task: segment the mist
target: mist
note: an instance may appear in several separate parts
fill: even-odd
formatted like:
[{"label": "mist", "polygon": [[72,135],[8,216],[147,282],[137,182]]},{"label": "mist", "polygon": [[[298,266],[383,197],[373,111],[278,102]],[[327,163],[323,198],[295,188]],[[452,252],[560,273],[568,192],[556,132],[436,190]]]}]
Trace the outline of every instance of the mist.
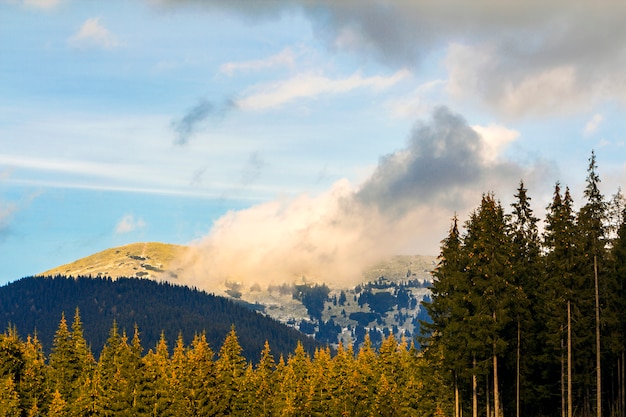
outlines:
[{"label": "mist", "polygon": [[403,254],[438,255],[440,241],[444,238],[455,213],[465,214],[479,204],[481,194],[490,191],[513,194],[521,178],[542,177],[546,166],[523,167],[505,160],[499,161],[493,158],[493,147],[459,115],[444,107],[435,109],[430,120],[417,123],[409,136],[406,147],[381,157],[376,168],[364,182],[355,186],[346,179],[337,180],[330,189],[318,196],[302,195],[295,198],[279,199],[228,213],[216,221],[206,236],[192,243],[192,250],[179,266],[187,283],[203,288],[216,288],[228,281],[250,286],[255,282],[264,285],[298,282],[323,282],[332,287],[344,287],[359,284],[364,269],[389,256]]}]

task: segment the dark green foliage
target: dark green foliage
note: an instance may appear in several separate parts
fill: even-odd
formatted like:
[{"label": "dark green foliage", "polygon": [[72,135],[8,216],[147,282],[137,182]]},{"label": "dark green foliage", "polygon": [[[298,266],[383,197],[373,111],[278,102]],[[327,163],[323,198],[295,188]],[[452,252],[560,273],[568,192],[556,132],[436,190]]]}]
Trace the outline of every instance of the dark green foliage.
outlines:
[{"label": "dark green foliage", "polygon": [[[205,333],[210,346],[219,346],[234,324],[242,336],[240,340],[244,356],[250,360],[258,360],[265,341],[269,341],[276,353],[285,355],[294,350],[299,339],[308,351],[313,352],[317,343],[298,332],[260,314],[255,313],[225,298],[211,295],[201,291],[171,284],[132,278],[122,278],[115,280],[107,278],[69,278],[59,276],[55,277],[29,277],[0,287],[0,326],[6,327],[11,322],[24,332],[36,332],[46,352],[50,352],[58,320],[64,312],[74,312],[78,306],[80,311],[81,329],[87,345],[98,351],[104,346],[111,323],[115,320],[120,330],[132,331],[136,324],[142,331],[141,337],[144,345],[155,347],[163,332],[167,340],[175,340],[181,332],[185,343],[191,343],[195,334]],[[62,349],[70,349],[71,340],[63,340],[68,345]]]},{"label": "dark green foliage", "polygon": [[584,205],[575,213],[569,189],[556,185],[552,202],[547,206],[544,233],[540,240],[538,220],[533,214],[524,184],[520,182],[510,214],[504,216],[502,208],[492,195],[484,196],[479,208],[471,214],[464,233],[459,232],[455,218],[447,238],[442,242],[440,260],[434,274],[431,299],[423,303],[433,321],[422,321],[426,336],[419,339],[425,345],[425,355],[438,367],[441,379],[458,388],[458,400],[463,414],[471,413],[474,404],[479,415],[496,404],[495,388],[499,389],[501,409],[504,415],[543,416],[624,416],[626,412],[626,330],[624,310],[626,306],[626,251],[623,203],[618,194],[608,206],[600,192],[595,157],[593,152],[589,164]]},{"label": "dark green foliage", "polygon": [[327,300],[330,289],[324,284],[320,285],[316,284],[315,285],[304,284],[300,285],[295,285],[293,291],[293,298],[301,301],[306,308],[310,317],[319,320],[324,309],[324,302]]}]

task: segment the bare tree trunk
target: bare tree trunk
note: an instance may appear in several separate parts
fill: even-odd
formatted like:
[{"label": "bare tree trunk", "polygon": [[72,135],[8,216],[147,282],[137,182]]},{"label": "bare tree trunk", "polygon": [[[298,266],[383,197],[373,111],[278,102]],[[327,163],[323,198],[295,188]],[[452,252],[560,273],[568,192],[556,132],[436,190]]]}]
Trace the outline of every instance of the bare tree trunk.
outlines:
[{"label": "bare tree trunk", "polygon": [[[496,343],[494,338],[493,347],[493,376],[494,408],[494,413],[495,417],[501,417],[500,410],[499,386],[498,379],[498,358],[496,352]],[[494,324],[496,321],[496,314],[494,310],[493,314]]]},{"label": "bare tree trunk", "polygon": [[567,409],[568,417],[572,417],[573,412],[572,405],[573,407],[572,380],[572,343],[571,320],[571,302],[569,299],[567,302],[567,364],[567,403]]},{"label": "bare tree trunk", "polygon": [[472,385],[472,417],[478,417],[478,409],[477,388],[477,377],[476,373],[477,371],[476,358],[474,354],[473,358],[473,362]]},{"label": "bare tree trunk", "polygon": [[518,327],[517,336],[517,349],[516,378],[516,417],[521,417],[520,413],[521,409],[520,402],[520,386],[521,378],[520,374],[521,374],[520,366],[521,346],[521,325],[519,317],[517,323]]},{"label": "bare tree trunk", "polygon": [[485,394],[486,402],[486,415],[487,417],[491,417],[491,413],[490,396],[489,377],[488,376],[485,378],[486,382],[486,396]]},{"label": "bare tree trunk", "polygon": [[563,326],[561,326],[561,410],[561,417],[566,417],[566,400],[565,377],[565,353],[564,355],[565,348],[565,344],[563,336]]},{"label": "bare tree trunk", "polygon": [[623,349],[622,352],[622,373],[620,377],[620,401],[622,414],[622,417],[626,414],[626,370],[624,370],[626,364],[624,361],[626,358]]},{"label": "bare tree trunk", "polygon": [[456,371],[455,373],[454,378],[454,382],[455,388],[454,386],[455,396],[455,417],[460,417],[460,405],[459,390],[457,376]]},{"label": "bare tree trunk", "polygon": [[597,403],[597,416],[602,417],[602,402],[601,379],[601,350],[600,327],[600,319],[599,296],[598,271],[597,268],[597,256],[594,255],[594,265],[595,287],[595,300],[596,304],[595,308],[596,322],[596,377],[597,393],[596,397]]}]

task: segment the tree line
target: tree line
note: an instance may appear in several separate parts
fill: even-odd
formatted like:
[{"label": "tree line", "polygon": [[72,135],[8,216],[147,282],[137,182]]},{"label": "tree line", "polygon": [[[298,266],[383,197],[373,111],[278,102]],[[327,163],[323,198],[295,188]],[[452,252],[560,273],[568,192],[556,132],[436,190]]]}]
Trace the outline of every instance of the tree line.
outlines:
[{"label": "tree line", "polygon": [[423,323],[427,336],[422,340],[425,352],[437,366],[437,370],[453,389],[453,416],[469,415],[506,416],[625,416],[626,382],[626,313],[626,231],[624,198],[619,190],[608,202],[600,191],[595,152],[591,153],[588,166],[583,206],[576,212],[569,188],[556,183],[542,228],[530,205],[528,191],[521,181],[509,213],[491,193],[483,195],[480,206],[471,213],[462,231],[455,215],[447,237],[442,241],[439,262],[434,272],[431,299],[424,304],[433,323]]},{"label": "tree line", "polygon": [[144,346],[155,346],[163,332],[168,340],[176,340],[180,332],[186,344],[191,343],[195,333],[205,332],[207,340],[212,346],[220,346],[233,323],[238,331],[244,356],[251,361],[258,361],[265,341],[269,341],[276,355],[293,353],[299,339],[307,352],[311,354],[322,344],[298,331],[256,311],[256,306],[218,296],[196,289],[170,283],[138,278],[124,278],[43,276],[23,278],[0,287],[0,332],[10,324],[16,326],[22,337],[36,332],[46,354],[50,353],[58,319],[63,311],[72,311],[78,306],[85,326],[84,336],[90,346],[100,349],[106,341],[111,324],[115,320],[120,328],[132,329],[135,324],[141,329]]},{"label": "tree line", "polygon": [[83,335],[83,325],[77,308],[71,325],[62,317],[55,333],[52,352],[46,357],[37,336],[29,336],[23,341],[14,327],[9,327],[0,337],[0,415],[7,416],[313,416],[428,416],[449,414],[451,401],[444,381],[430,375],[431,365],[406,340],[398,341],[391,334],[376,352],[368,339],[358,353],[341,345],[332,355],[330,348],[317,348],[313,355],[308,354],[301,343],[286,357],[275,358],[267,341],[257,363],[253,364],[245,359],[234,328],[228,333],[216,355],[203,333],[197,334],[188,346],[179,336],[171,353],[166,339],[163,335],[156,346],[145,353],[141,343],[139,329],[135,327],[131,338],[113,322],[106,342],[96,360]]}]

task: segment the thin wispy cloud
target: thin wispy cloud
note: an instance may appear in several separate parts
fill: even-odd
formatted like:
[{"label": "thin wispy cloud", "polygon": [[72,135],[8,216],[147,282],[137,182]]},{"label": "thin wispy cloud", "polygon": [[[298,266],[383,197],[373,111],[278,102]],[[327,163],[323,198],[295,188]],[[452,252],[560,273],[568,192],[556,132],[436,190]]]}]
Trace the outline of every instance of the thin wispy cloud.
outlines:
[{"label": "thin wispy cloud", "polygon": [[23,4],[27,7],[35,9],[49,10],[58,7],[62,2],[62,0],[23,0]]},{"label": "thin wispy cloud", "polygon": [[68,39],[68,43],[71,47],[79,49],[91,49],[95,48],[100,49],[112,49],[121,46],[121,42],[101,23],[100,18],[91,18],[86,20],[75,34]]},{"label": "thin wispy cloud", "polygon": [[220,66],[220,72],[225,74],[231,76],[237,72],[257,71],[280,67],[294,67],[295,63],[295,55],[291,48],[286,48],[280,52],[265,59],[234,62],[229,62]]},{"label": "thin wispy cloud", "polygon": [[236,105],[232,100],[225,100],[220,103],[215,103],[202,98],[195,105],[188,109],[184,116],[171,122],[171,126],[176,136],[174,143],[176,145],[186,145],[192,136],[202,129],[204,122],[211,120],[218,120],[226,115],[230,111],[234,109]]},{"label": "thin wispy cloud", "polygon": [[113,231],[117,234],[125,234],[144,229],[147,225],[145,221],[140,217],[136,218],[130,214],[126,214],[116,225]]},{"label": "thin wispy cloud", "polygon": [[595,114],[585,125],[584,130],[583,128],[583,133],[585,136],[589,136],[593,134],[597,131],[604,119],[603,115],[599,114]]},{"label": "thin wispy cloud", "polygon": [[359,72],[345,78],[332,78],[322,75],[310,73],[300,74],[287,80],[255,86],[236,101],[239,108],[246,110],[264,110],[278,107],[298,99],[314,98],[326,94],[339,94],[362,88],[368,88],[376,90],[382,90],[395,85],[409,76],[410,72],[406,70],[400,70],[390,76],[376,76],[364,77]]}]

